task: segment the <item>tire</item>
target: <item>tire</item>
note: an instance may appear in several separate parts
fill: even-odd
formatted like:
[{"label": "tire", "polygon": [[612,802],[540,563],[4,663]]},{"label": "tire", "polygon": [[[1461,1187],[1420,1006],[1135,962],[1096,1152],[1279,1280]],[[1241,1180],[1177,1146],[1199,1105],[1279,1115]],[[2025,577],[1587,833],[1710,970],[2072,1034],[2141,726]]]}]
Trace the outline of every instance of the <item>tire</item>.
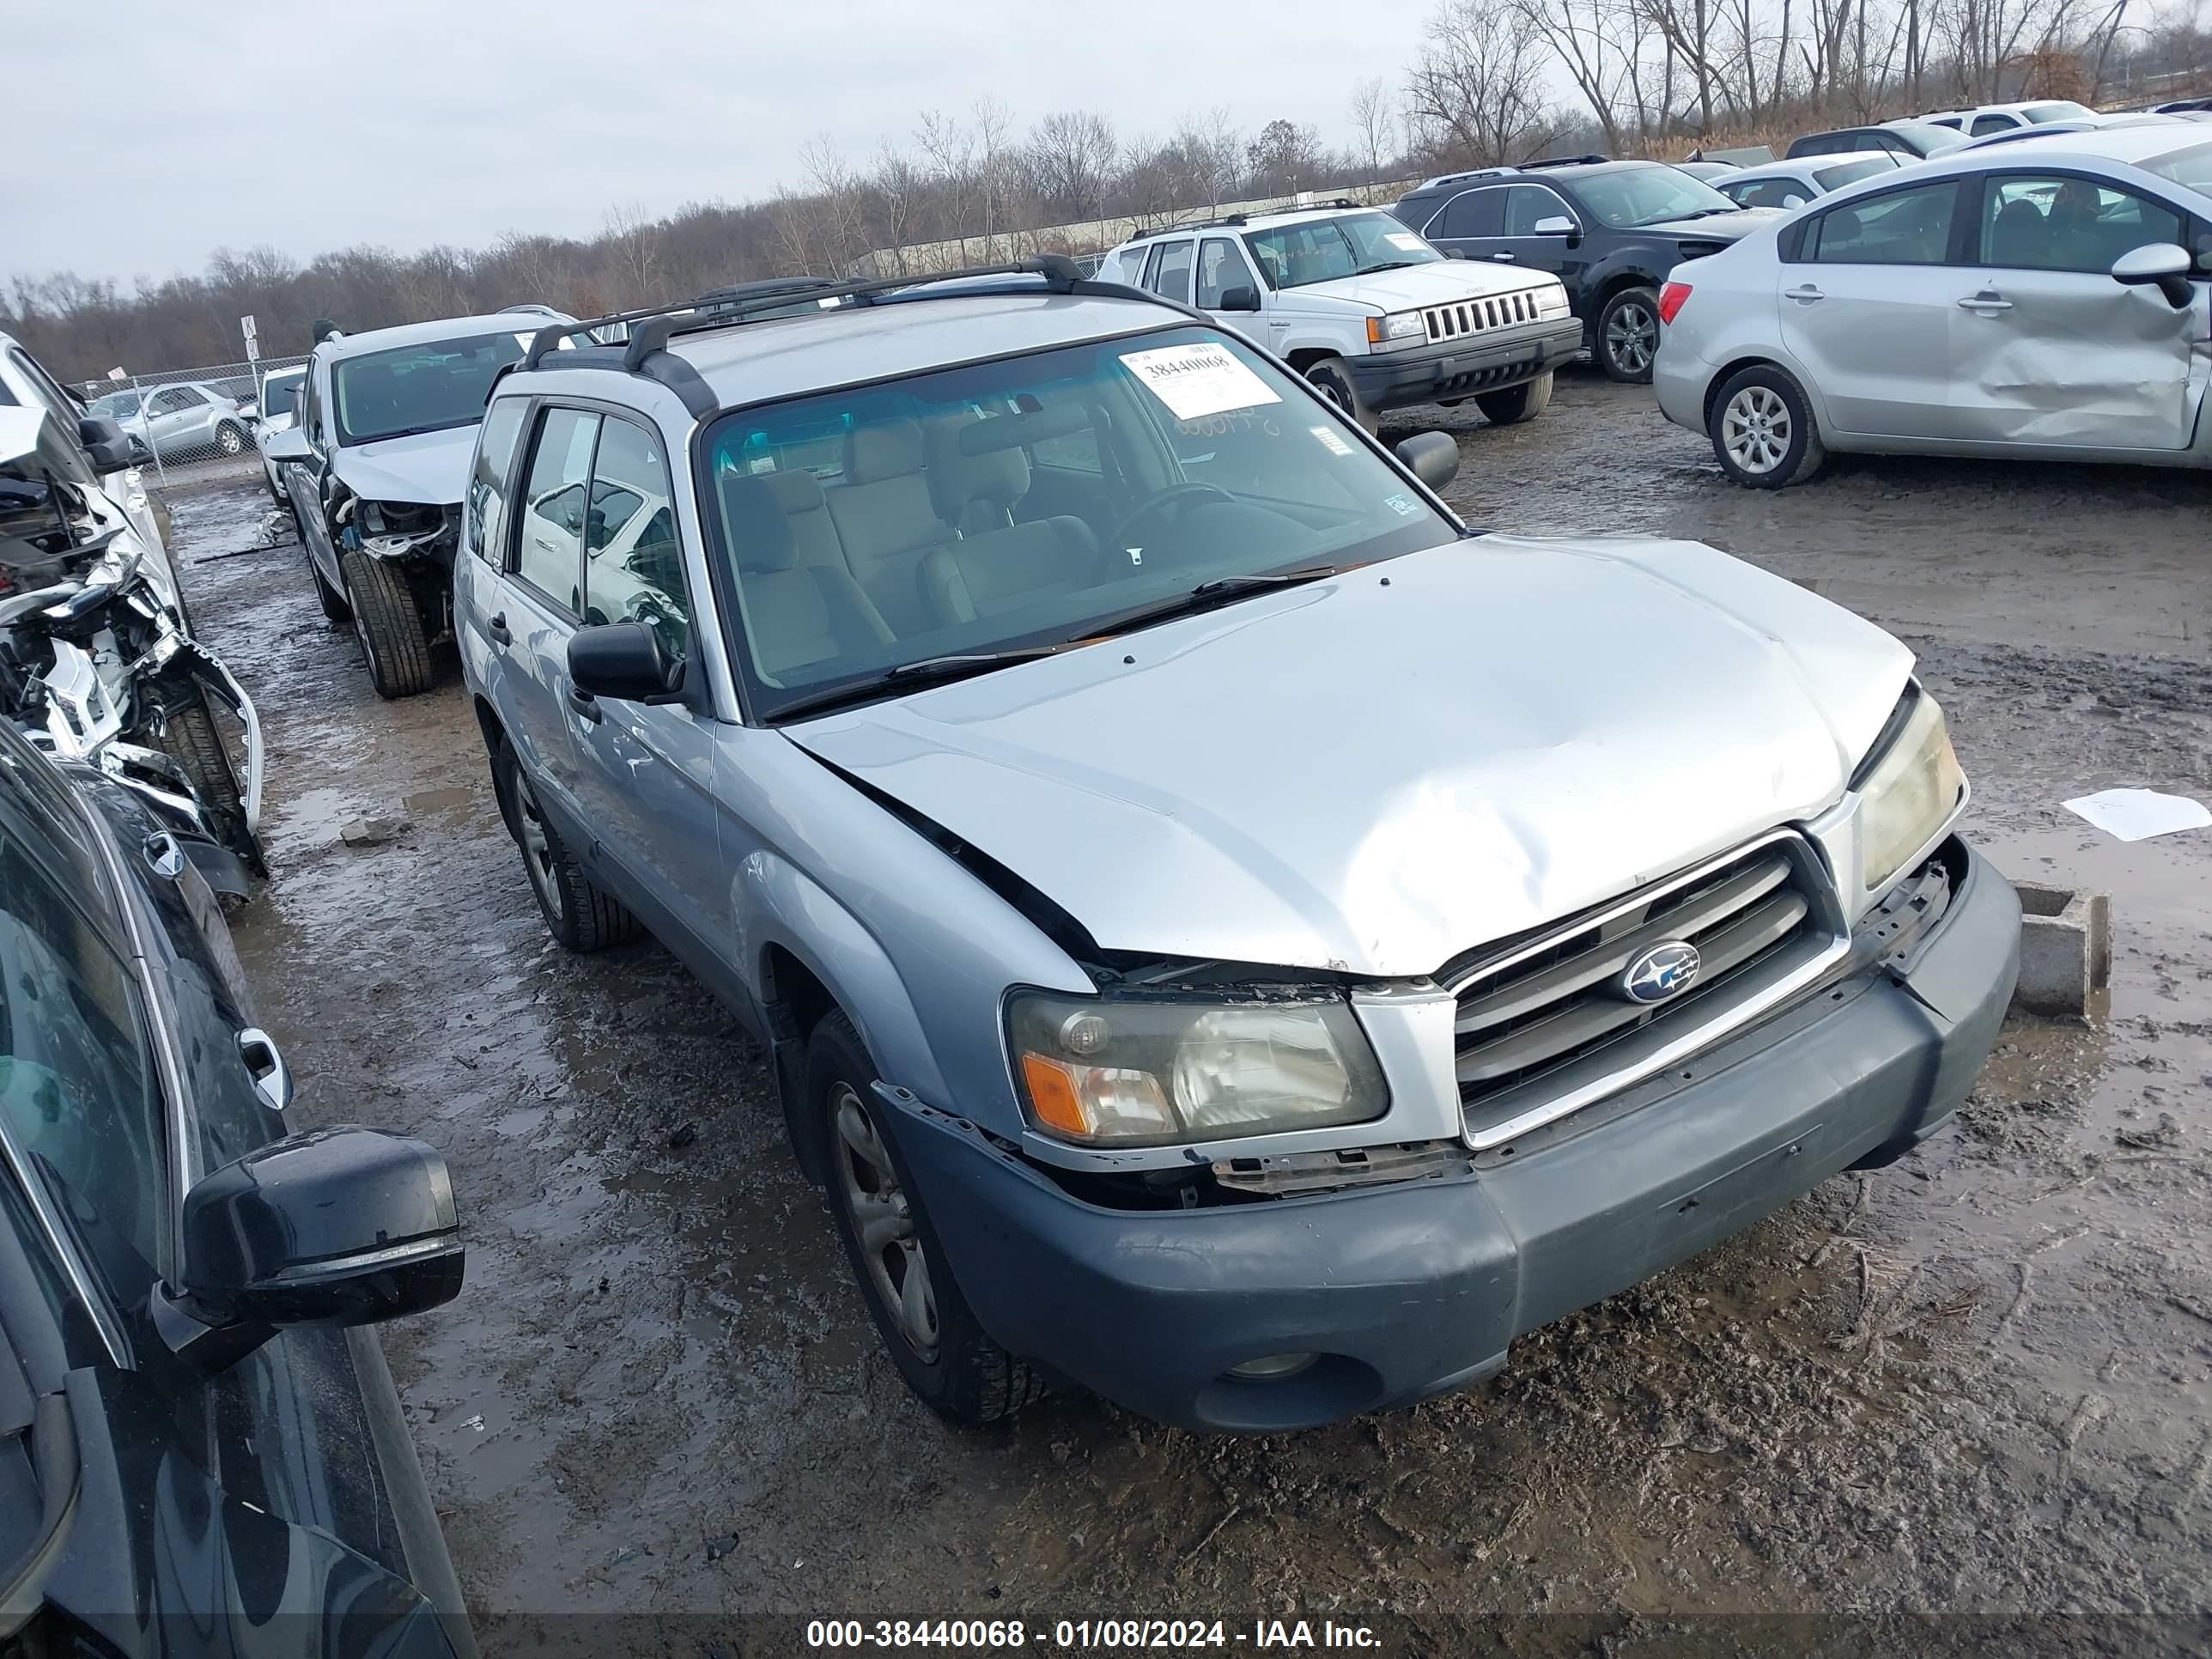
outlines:
[{"label": "tire", "polygon": [[854,1027],[842,1012],[831,1012],[817,1024],[808,1042],[805,1088],[807,1109],[818,1115],[829,1164],[827,1192],[834,1224],[881,1339],[909,1389],[929,1407],[957,1425],[978,1427],[1009,1416],[1045,1393],[1044,1379],[1036,1368],[998,1346],[982,1329],[953,1278],[939,1238],[892,1137],[884,1133],[885,1111],[872,1092],[878,1073]]},{"label": "tire", "polygon": [[1379,421],[1361,398],[1342,357],[1331,356],[1309,365],[1304,376],[1328,401],[1371,434],[1379,429]]},{"label": "tire", "polygon": [[343,555],[340,568],[344,584],[343,598],[355,617],[356,631],[377,694],[388,700],[416,695],[431,688],[435,672],[420,613],[406,580],[394,566],[357,550]]},{"label": "tire", "polygon": [[493,770],[501,810],[522,855],[532,889],[552,938],[566,949],[581,955],[637,939],[643,927],[625,907],[596,886],[580,868],[552,825],[544,818],[533,789],[511,748],[501,741],[495,755]]},{"label": "tire", "polygon": [[1707,426],[1715,453],[1723,471],[1735,483],[1750,488],[1775,489],[1810,480],[1824,465],[1827,456],[1802,389],[1787,372],[1771,365],[1753,365],[1730,377],[1713,400]]},{"label": "tire", "polygon": [[1548,370],[1528,381],[1499,392],[1475,394],[1474,402],[1486,420],[1496,426],[1511,425],[1533,419],[1548,406],[1553,390],[1553,374]]},{"label": "tire", "polygon": [[307,561],[320,607],[326,619],[335,623],[343,623],[351,619],[354,614],[345,595],[330,585],[310,553]]},{"label": "tire", "polygon": [[255,870],[265,875],[259,851],[247,821],[243,794],[204,696],[167,713],[165,726],[157,744],[185,774],[212,830],[225,845],[243,852]]},{"label": "tire", "polygon": [[1619,383],[1649,384],[1659,337],[1658,299],[1654,289],[1639,286],[1624,289],[1610,296],[1601,308],[1593,326],[1591,349],[1593,358],[1608,378]]},{"label": "tire", "polygon": [[234,457],[241,453],[246,447],[245,434],[240,428],[231,422],[226,422],[219,424],[216,434],[216,447],[225,457]]}]

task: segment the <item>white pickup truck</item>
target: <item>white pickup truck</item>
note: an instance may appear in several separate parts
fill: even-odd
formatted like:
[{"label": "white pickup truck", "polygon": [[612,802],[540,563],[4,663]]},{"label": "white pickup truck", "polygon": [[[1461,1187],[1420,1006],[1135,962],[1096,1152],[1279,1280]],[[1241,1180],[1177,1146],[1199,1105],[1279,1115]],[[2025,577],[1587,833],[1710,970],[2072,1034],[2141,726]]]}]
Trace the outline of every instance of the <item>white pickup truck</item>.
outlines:
[{"label": "white pickup truck", "polygon": [[1104,255],[1097,275],[1195,306],[1273,351],[1370,430],[1382,410],[1421,404],[1457,404],[1471,398],[1493,424],[1531,419],[1549,404],[1554,365],[1582,350],[1584,336],[1559,278],[1548,273],[1507,269],[1449,258],[1385,211],[1341,200],[1324,205],[1158,228],[1141,234]]}]

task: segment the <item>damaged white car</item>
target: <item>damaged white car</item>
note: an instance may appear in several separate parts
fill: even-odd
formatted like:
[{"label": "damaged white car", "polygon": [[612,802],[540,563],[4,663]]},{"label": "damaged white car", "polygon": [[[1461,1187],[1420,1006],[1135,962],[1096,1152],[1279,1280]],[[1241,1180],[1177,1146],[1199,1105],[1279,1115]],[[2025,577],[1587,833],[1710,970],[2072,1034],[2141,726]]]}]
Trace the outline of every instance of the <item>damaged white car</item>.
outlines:
[{"label": "damaged white car", "polygon": [[2212,466],[2212,423],[2203,418],[2212,368],[2212,146],[2201,129],[2178,124],[2062,133],[1948,156],[1856,184],[1708,258],[1677,266],[1660,298],[1663,331],[1652,384],[1668,419],[1709,436],[1723,471],[1747,486],[1775,489],[1814,477],[1832,451]]},{"label": "damaged white car", "polygon": [[[443,319],[327,338],[314,347],[299,397],[295,427],[270,439],[264,452],[281,473],[324,612],[334,622],[353,621],[376,691],[388,699],[428,690],[434,678],[432,648],[451,638],[452,568],[464,484],[490,386],[501,370],[521,359],[531,337],[510,314]],[[560,315],[532,307],[530,326]]]}]

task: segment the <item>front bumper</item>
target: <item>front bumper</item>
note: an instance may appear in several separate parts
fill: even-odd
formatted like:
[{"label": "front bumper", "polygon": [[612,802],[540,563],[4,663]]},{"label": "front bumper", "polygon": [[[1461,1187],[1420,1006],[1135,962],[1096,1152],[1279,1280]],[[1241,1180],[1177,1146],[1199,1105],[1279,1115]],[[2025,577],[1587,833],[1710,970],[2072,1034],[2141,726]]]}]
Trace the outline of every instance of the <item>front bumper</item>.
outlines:
[{"label": "front bumper", "polygon": [[1363,402],[1372,410],[1466,397],[1522,384],[1578,353],[1584,347],[1584,325],[1570,314],[1547,323],[1525,326],[1505,337],[1471,337],[1441,344],[1343,360]]},{"label": "front bumper", "polygon": [[[1938,1127],[1962,1100],[1995,1042],[2018,971],[2019,904],[2002,874],[1961,848],[1964,871],[1948,910],[1898,969],[1864,972],[1699,1057],[1688,1080],[1674,1072],[1620,1098],[1594,1127],[1456,1176],[1310,1198],[1178,1211],[1132,1212],[1089,1205],[951,1117],[908,1109],[899,1122],[899,1142],[951,1269],[984,1328],[1000,1343],[1149,1418],[1194,1429],[1263,1432],[1305,1427],[1459,1387],[1500,1369],[1512,1339],[1620,1291],[1729,1237],[1840,1170],[1893,1158]],[[1312,1352],[1324,1358],[1298,1375],[1261,1382],[1227,1377],[1228,1369],[1267,1355]]]}]

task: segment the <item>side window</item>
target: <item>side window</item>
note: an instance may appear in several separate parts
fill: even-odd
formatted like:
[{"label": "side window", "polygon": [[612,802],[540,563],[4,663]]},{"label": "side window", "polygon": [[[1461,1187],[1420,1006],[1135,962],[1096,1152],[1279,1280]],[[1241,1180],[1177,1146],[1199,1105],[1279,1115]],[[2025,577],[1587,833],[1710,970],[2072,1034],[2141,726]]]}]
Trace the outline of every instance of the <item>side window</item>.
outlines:
[{"label": "side window", "polygon": [[465,504],[464,538],[471,553],[496,565],[504,518],[504,493],[526,404],[524,398],[512,398],[493,402],[482,424],[478,447]]},{"label": "side window", "polygon": [[1808,258],[1820,263],[1940,265],[1948,258],[1958,193],[1957,184],[1948,181],[1855,201],[1818,216],[1803,246]]},{"label": "side window", "polygon": [[1981,262],[1995,266],[2092,273],[2106,273],[2121,255],[2147,244],[2182,242],[2184,222],[2177,212],[2137,195],[2083,179],[2009,175],[1990,179],[1984,190],[1978,240]]},{"label": "side window", "polygon": [[1197,303],[1200,308],[1218,308],[1223,292],[1232,288],[1253,286],[1251,275],[1236,243],[1224,238],[1207,238],[1202,244],[1200,251]]},{"label": "side window", "polygon": [[1434,234],[1446,239],[1494,237],[1503,234],[1504,199],[1507,192],[1502,189],[1490,188],[1464,192],[1446,204]]},{"label": "side window", "polygon": [[1188,240],[1179,240],[1162,245],[1158,260],[1146,284],[1151,289],[1164,297],[1188,304],[1192,298],[1191,275],[1193,258],[1193,244]]},{"label": "side window", "polygon": [[1808,187],[1795,179],[1778,178],[1751,181],[1731,190],[1724,184],[1721,188],[1744,206],[1785,208],[1801,205],[1810,198]]},{"label": "side window", "polygon": [[1574,217],[1565,204],[1553,191],[1535,185],[1516,185],[1506,191],[1504,234],[1510,238],[1535,235],[1534,225],[1543,219],[1559,216]]},{"label": "side window", "polygon": [[1141,264],[1141,270],[1134,279],[1137,285],[1150,289],[1159,264],[1162,244],[1154,243],[1148,249],[1137,251],[1129,257]]},{"label": "side window", "polygon": [[636,620],[651,625],[672,660],[688,656],[690,632],[688,590],[675,520],[670,471],[659,437],[627,420],[606,419],[598,446],[586,523],[586,620],[593,623]]},{"label": "side window", "polygon": [[552,407],[542,417],[524,489],[514,569],[519,577],[566,613],[574,616],[580,611],[584,498],[600,417],[592,412]]},{"label": "side window", "polygon": [[2008,117],[1994,114],[1987,114],[1974,118],[1968,136],[1978,137],[2011,130],[2015,124]]},{"label": "side window", "polygon": [[193,400],[188,390],[173,387],[162,390],[155,395],[150,405],[151,412],[156,415],[164,415],[178,412],[189,406]]}]

